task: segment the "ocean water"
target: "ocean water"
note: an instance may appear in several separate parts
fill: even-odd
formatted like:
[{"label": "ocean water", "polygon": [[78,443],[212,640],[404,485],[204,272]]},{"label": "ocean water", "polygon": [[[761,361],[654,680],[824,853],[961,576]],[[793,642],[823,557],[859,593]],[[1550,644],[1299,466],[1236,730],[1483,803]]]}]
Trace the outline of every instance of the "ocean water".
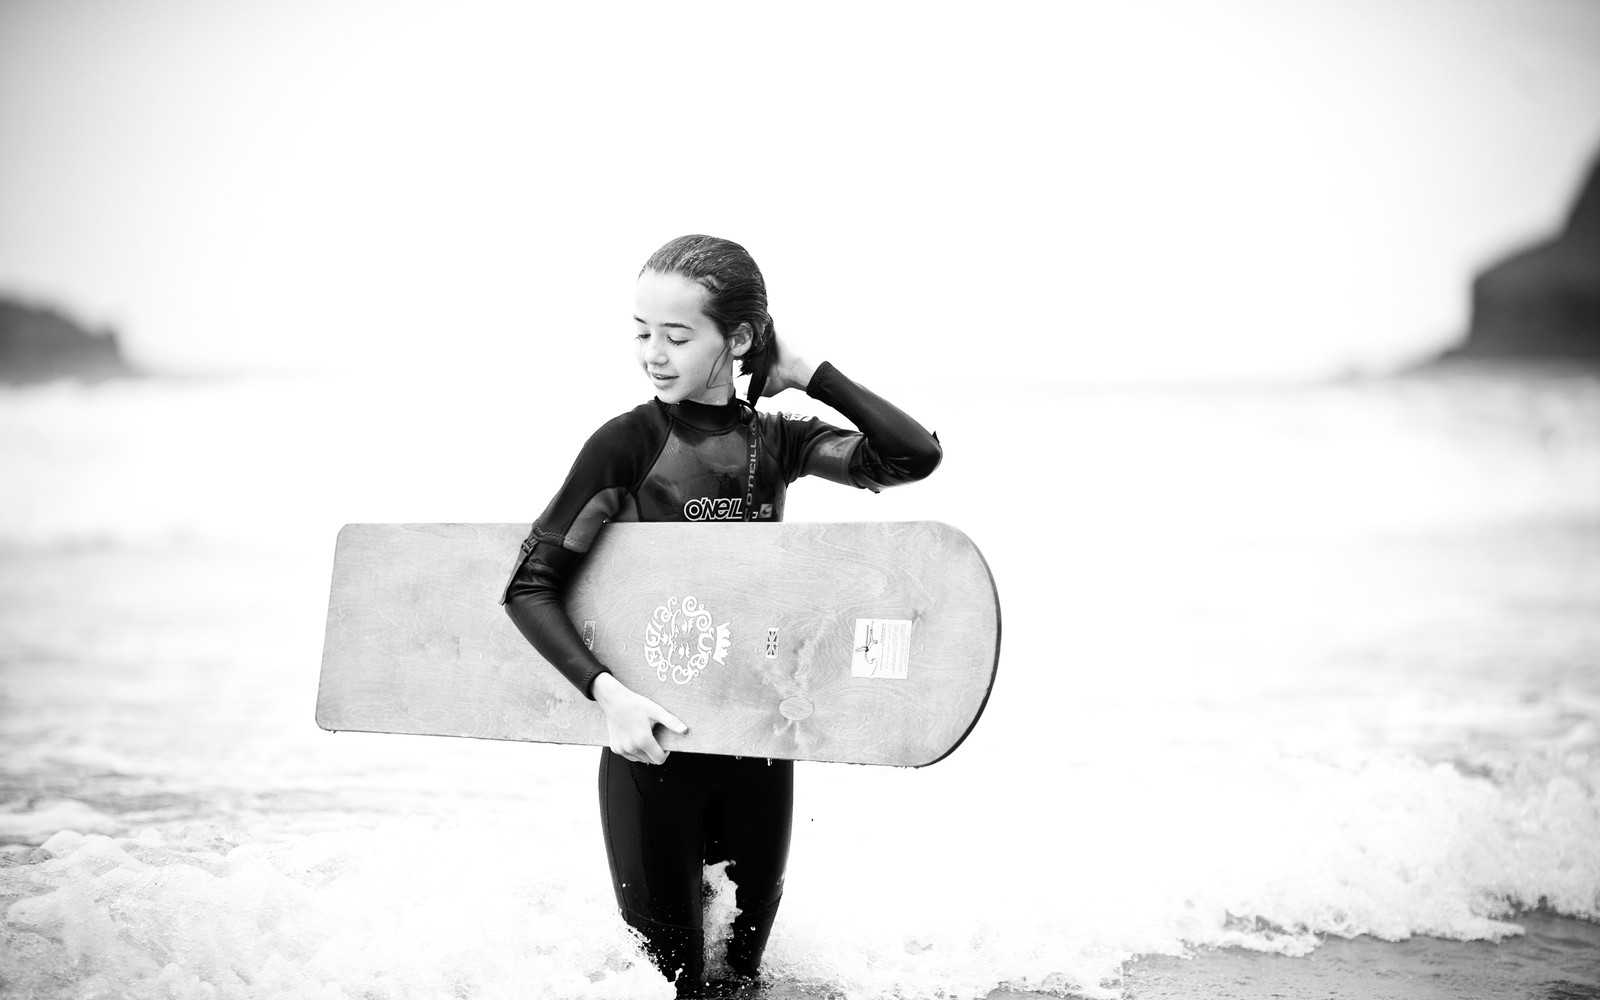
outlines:
[{"label": "ocean water", "polygon": [[[1465,372],[1276,389],[1036,391],[875,385],[940,432],[948,457],[932,480],[877,496],[806,481],[791,490],[792,520],[939,518],[963,528],[986,553],[1001,592],[1005,632],[999,676],[983,721],[952,758],[923,770],[802,764],[788,891],[766,962],[777,995],[925,999],[1034,993],[1110,997],[1227,995],[1205,969],[1287,977],[1311,995],[1387,996],[1336,972],[1423,954],[1519,970],[1480,995],[1596,996],[1600,980],[1600,377],[1570,372]],[[447,374],[402,384],[267,380],[61,384],[0,392],[0,993],[27,998],[671,997],[614,912],[594,802],[594,749],[318,731],[312,717],[334,531],[345,521],[513,521],[533,518],[591,428],[636,401],[628,386],[531,401],[516,383],[454,387]],[[1409,996],[1474,996],[1471,976],[1436,993],[1413,968]],[[717,919],[726,920],[726,872],[710,874]]]}]

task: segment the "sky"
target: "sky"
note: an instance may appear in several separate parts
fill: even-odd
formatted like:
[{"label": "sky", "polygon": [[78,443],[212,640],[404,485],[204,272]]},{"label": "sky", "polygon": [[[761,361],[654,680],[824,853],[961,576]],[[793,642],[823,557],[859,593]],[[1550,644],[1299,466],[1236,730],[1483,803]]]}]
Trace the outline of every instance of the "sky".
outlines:
[{"label": "sky", "polygon": [[651,250],[681,232],[707,232],[743,242],[766,272],[778,333],[816,357],[849,357],[849,371],[904,364],[939,385],[1298,379],[1388,370],[1429,355],[1463,335],[1472,274],[1558,228],[1600,143],[1600,4],[1582,0],[1148,0],[1126,3],[533,4],[512,0],[427,3],[354,0],[0,0],[0,293],[63,308],[91,324],[115,327],[140,365],[173,372],[403,372],[468,380],[553,371],[573,380],[631,361],[632,281]]}]

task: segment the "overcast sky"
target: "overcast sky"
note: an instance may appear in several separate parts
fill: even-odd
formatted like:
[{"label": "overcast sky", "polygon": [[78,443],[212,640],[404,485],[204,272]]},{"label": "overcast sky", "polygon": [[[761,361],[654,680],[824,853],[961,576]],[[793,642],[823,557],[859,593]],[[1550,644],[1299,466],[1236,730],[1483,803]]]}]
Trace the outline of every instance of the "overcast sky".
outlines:
[{"label": "overcast sky", "polygon": [[708,232],[742,241],[766,270],[779,330],[859,369],[916,355],[918,369],[948,382],[1294,377],[1390,366],[1440,348],[1463,332],[1469,277],[1487,262],[1558,227],[1600,140],[1600,3],[1578,0],[1178,0],[1107,4],[532,4],[515,0],[415,4],[350,0],[0,0],[0,288],[118,328],[144,364],[182,370],[578,371],[627,358],[632,278],[653,248],[681,232]]}]

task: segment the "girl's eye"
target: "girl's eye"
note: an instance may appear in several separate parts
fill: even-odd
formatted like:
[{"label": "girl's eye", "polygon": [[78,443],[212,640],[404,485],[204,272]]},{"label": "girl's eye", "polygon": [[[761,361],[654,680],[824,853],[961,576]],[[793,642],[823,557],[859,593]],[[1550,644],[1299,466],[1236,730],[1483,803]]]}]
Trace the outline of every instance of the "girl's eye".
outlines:
[{"label": "girl's eye", "polygon": [[[647,331],[640,331],[635,334],[635,340],[644,341],[650,339],[651,334]],[[668,336],[667,341],[674,346],[681,346],[687,343],[689,339],[675,339]]]}]

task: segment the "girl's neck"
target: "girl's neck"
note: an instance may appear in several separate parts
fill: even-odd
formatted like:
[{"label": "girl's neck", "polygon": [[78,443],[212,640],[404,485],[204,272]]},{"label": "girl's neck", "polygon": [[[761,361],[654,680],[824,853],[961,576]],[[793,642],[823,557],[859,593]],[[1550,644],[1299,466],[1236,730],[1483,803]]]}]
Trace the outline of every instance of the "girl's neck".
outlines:
[{"label": "girl's neck", "polygon": [[738,422],[741,411],[735,396],[730,392],[728,398],[720,404],[712,404],[686,399],[676,404],[679,418],[690,424],[706,430],[723,430]]},{"label": "girl's neck", "polygon": [[732,403],[735,397],[734,385],[730,384],[724,384],[701,394],[700,398],[686,398],[683,402],[697,405],[713,407],[723,407]]}]

